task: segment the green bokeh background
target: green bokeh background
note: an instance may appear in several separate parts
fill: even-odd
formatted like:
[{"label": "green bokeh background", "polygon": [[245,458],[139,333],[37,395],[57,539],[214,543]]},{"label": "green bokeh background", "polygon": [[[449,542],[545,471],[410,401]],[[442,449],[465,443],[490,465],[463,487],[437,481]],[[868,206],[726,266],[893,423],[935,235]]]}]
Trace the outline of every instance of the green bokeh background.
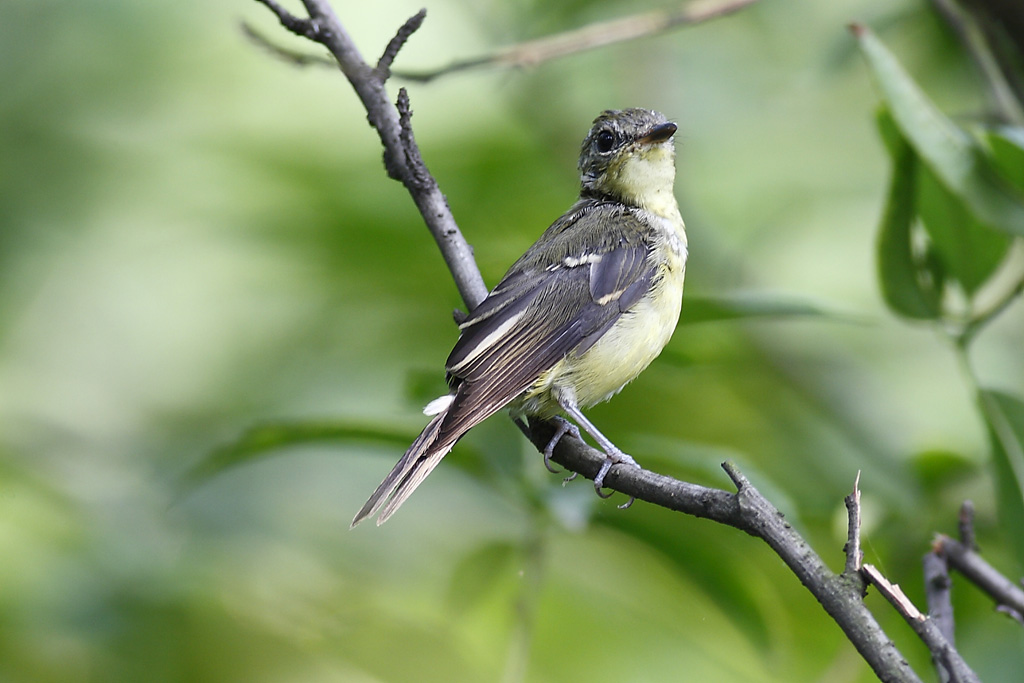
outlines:
[{"label": "green bokeh background", "polygon": [[[405,190],[384,176],[378,143],[352,90],[337,72],[287,67],[244,39],[239,19],[298,48],[255,1],[12,0],[0,5],[0,681],[870,681],[874,677],[838,629],[767,547],[738,532],[638,503],[626,513],[595,497],[585,481],[561,487],[506,419],[493,419],[469,435],[391,523],[348,532],[348,521],[423,424],[420,406],[443,390],[442,363],[457,334],[449,312],[461,302]],[[837,570],[842,564],[846,495],[861,470],[867,557],[923,605],[919,562],[935,531],[952,532],[961,500],[974,499],[984,556],[1010,576],[1020,575],[995,516],[985,437],[956,358],[931,329],[895,320],[881,305],[871,258],[889,167],[872,119],[877,97],[844,25],[855,19],[873,26],[942,108],[955,117],[975,117],[985,105],[978,78],[924,1],[847,0],[832,3],[775,0],[711,23],[518,71],[481,70],[409,87],[418,141],[490,283],[574,200],[578,143],[599,110],[632,106],[656,107],[678,122],[679,197],[690,232],[690,296],[753,296],[811,302],[835,315],[694,324],[683,324],[661,359],[615,400],[590,412],[605,433],[649,468],[700,483],[729,487],[717,463],[731,457]],[[426,69],[506,43],[671,3],[436,0],[395,68]],[[955,581],[958,646],[985,681],[1017,681],[1024,664],[1021,630],[964,581]],[[330,422],[391,436],[296,445],[185,487],[186,472],[254,425],[278,420]],[[1021,394],[1024,385],[1023,322],[1019,303],[979,337],[971,356],[983,384]],[[339,15],[366,55],[374,57],[418,3],[335,3]],[[868,604],[917,669],[927,674],[927,652],[874,592]]]}]

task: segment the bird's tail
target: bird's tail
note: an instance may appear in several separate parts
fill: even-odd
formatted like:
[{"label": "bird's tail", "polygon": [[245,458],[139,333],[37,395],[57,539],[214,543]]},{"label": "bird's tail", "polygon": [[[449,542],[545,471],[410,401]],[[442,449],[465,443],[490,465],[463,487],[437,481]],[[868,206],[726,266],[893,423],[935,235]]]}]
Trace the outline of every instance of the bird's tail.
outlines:
[{"label": "bird's tail", "polygon": [[438,436],[447,410],[434,417],[419,435],[393,469],[385,478],[356,515],[350,527],[354,527],[364,520],[380,511],[377,521],[378,526],[384,523],[405,501],[440,462],[443,457],[452,449],[457,438],[438,441]]}]

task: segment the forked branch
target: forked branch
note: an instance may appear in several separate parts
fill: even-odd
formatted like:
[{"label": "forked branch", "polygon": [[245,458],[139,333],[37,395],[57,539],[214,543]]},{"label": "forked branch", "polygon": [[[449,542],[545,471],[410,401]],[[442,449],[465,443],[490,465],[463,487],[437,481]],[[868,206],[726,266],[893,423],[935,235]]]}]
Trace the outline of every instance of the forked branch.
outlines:
[{"label": "forked branch", "polygon": [[[425,70],[395,70],[394,75],[405,80],[417,82],[428,82],[444,76],[477,68],[524,68],[537,66],[548,61],[618,43],[655,36],[731,14],[757,2],[757,0],[697,0],[682,3],[679,7],[627,16],[586,26],[499,48],[485,54],[455,60],[443,67]],[[285,47],[268,38],[244,21],[241,29],[254,42],[286,62],[301,66],[311,65],[337,67],[335,60],[320,55],[306,53]],[[285,25],[299,35],[308,36]],[[394,49],[390,59],[398,52]]]}]

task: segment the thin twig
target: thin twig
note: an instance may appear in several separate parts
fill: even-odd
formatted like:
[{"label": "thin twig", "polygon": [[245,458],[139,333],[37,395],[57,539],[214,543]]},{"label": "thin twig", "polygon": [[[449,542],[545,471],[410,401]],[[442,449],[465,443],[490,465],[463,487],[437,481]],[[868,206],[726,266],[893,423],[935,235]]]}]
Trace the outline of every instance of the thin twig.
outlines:
[{"label": "thin twig", "polygon": [[[1016,280],[1010,284],[1003,284],[1004,288],[996,300],[992,302],[983,310],[972,312],[970,319],[964,327],[957,340],[959,345],[966,348],[982,329],[997,318],[1024,294],[1024,274],[1018,274]],[[1004,268],[1008,267],[1009,259],[1004,262]]]},{"label": "thin twig", "polygon": [[967,548],[971,550],[977,550],[976,536],[974,526],[975,509],[972,500],[965,500],[961,506],[958,518],[958,530],[960,538],[960,542]]},{"label": "thin twig", "polygon": [[293,33],[300,36],[316,42],[322,42],[322,38],[320,35],[319,27],[313,18],[312,12],[310,18],[303,18],[297,17],[286,10],[274,0],[257,0],[273,12],[284,27]]},{"label": "thin twig", "polygon": [[423,71],[396,71],[395,75],[404,79],[421,82],[427,82],[452,73],[483,66],[491,66],[505,68],[534,67],[547,61],[621,42],[658,35],[684,26],[696,24],[738,11],[758,0],[699,0],[685,3],[677,9],[633,15],[614,20],[596,23],[572,30],[509,46],[476,57],[458,60],[444,67]]},{"label": "thin twig", "polygon": [[1024,615],[1024,590],[989,564],[976,552],[965,545],[945,535],[939,535],[933,543],[933,550],[947,559],[949,566],[956,570],[989,595],[998,605],[1019,615]]},{"label": "thin twig", "polygon": [[[447,75],[479,67],[519,68],[536,66],[544,62],[616,43],[662,34],[681,27],[700,23],[736,12],[758,0],[699,0],[684,5],[676,10],[646,13],[598,23],[501,48],[493,52],[475,57],[459,59],[443,67],[423,71],[391,70],[390,66],[401,45],[393,51],[386,49],[382,61],[387,56],[385,78],[391,74],[405,80],[416,82],[428,82]],[[276,44],[244,21],[242,27],[243,33],[266,51],[293,65],[337,67],[336,61],[321,56],[301,52]],[[277,5],[275,12],[288,14]],[[401,32],[391,42],[399,39]]]},{"label": "thin twig", "polygon": [[389,169],[389,174],[394,173],[393,177],[401,179],[403,175],[407,177],[407,182],[417,189],[428,189],[436,185],[423,160],[414,136],[411,122],[412,114],[411,105],[408,94],[405,88],[401,88],[395,105],[399,115],[400,137],[404,152],[404,167],[408,171],[403,173],[402,169]]},{"label": "thin twig", "polygon": [[310,65],[323,66],[338,69],[338,64],[333,58],[323,55],[304,52],[283,47],[274,43],[247,22],[241,21],[240,26],[242,33],[256,45],[270,54],[293,66],[298,66],[302,67]]},{"label": "thin twig", "polygon": [[[942,556],[934,552],[928,552],[923,559],[923,571],[928,613],[945,639],[951,646],[955,647],[955,633],[953,611],[951,599],[951,582],[946,561]],[[943,661],[933,657],[933,661],[939,674],[941,683],[946,683],[951,680],[951,676]]]},{"label": "thin twig", "polygon": [[869,564],[865,564],[862,569],[862,574],[889,601],[926,645],[934,658],[941,663],[948,673],[950,681],[956,683],[981,683],[978,678],[947,639],[943,635],[934,621],[920,612],[899,586],[888,581],[877,568]]},{"label": "thin twig", "polygon": [[376,66],[376,71],[381,79],[386,80],[390,74],[391,65],[398,53],[415,31],[419,29],[426,17],[426,9],[421,9],[418,13],[409,18],[399,29],[386,47]]},{"label": "thin twig", "polygon": [[[256,0],[272,10],[285,28],[324,46],[330,51],[366,109],[369,122],[377,132],[384,148],[384,162],[389,176],[398,179],[405,185],[435,240],[465,302],[471,310],[487,295],[487,289],[474,260],[471,248],[462,235],[441,192],[414,145],[411,125],[402,126],[399,112],[389,99],[385,86],[385,75],[364,61],[354,43],[326,0],[303,0],[310,19],[301,19],[290,14],[273,0]],[[421,12],[403,24],[385,51],[381,61],[387,66],[422,20]],[[407,122],[411,114],[407,101],[404,108]]]},{"label": "thin twig", "polygon": [[861,497],[859,487],[861,473],[859,470],[855,479],[853,490],[845,499],[845,503],[848,513],[848,538],[844,548],[846,560],[844,575],[855,576],[862,566],[863,556],[860,537],[861,525],[861,510],[860,503]]}]

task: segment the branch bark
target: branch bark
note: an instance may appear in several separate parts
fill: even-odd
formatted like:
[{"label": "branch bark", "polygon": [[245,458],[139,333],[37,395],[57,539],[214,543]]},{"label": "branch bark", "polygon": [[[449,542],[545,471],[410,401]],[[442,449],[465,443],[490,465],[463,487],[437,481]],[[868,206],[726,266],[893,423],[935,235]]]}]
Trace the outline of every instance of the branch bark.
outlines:
[{"label": "branch bark", "polygon": [[679,28],[734,13],[758,0],[698,0],[684,3],[680,7],[670,10],[650,12],[592,24],[576,29],[505,47],[477,57],[458,60],[444,67],[426,71],[404,71],[395,74],[406,80],[428,82],[445,75],[473,68],[491,66],[507,68],[533,67],[551,60],[621,42],[658,35]]},{"label": "branch bark", "polygon": [[861,499],[859,487],[860,477],[860,471],[858,471],[851,494],[845,498],[845,503],[848,513],[848,533],[847,542],[843,549],[846,556],[846,563],[844,571],[845,575],[853,575],[861,570],[863,558],[860,536],[861,526],[861,510],[860,503]]},{"label": "branch bark", "polygon": [[872,583],[903,617],[932,653],[936,661],[940,663],[949,680],[955,683],[981,683],[976,674],[969,668],[950,642],[943,635],[934,620],[921,613],[903,592],[899,586],[890,582],[873,565],[865,565],[862,570],[866,578]]},{"label": "branch bark", "polygon": [[[499,48],[483,55],[455,60],[446,66],[422,71],[394,71],[395,76],[412,82],[429,82],[446,75],[482,67],[513,68],[534,67],[544,62],[621,42],[659,35],[682,27],[704,22],[739,11],[758,0],[696,0],[691,2],[685,2],[678,8],[632,15],[608,21],[599,22],[575,29]],[[241,23],[242,32],[259,46],[285,61],[298,66],[314,65],[336,67],[335,61],[325,57],[296,51],[277,44],[263,35],[246,22]]]},{"label": "branch bark", "polygon": [[[923,570],[927,604],[929,617],[933,620],[940,633],[951,646],[955,647],[955,638],[954,619],[951,595],[951,583],[946,560],[936,552],[928,552],[923,559]],[[933,661],[938,672],[941,683],[950,683],[952,677],[943,660],[933,655]]]},{"label": "branch bark", "polygon": [[405,23],[385,50],[377,66],[371,67],[362,57],[328,2],[324,0],[302,0],[310,17],[303,19],[290,14],[274,0],[256,0],[271,9],[288,31],[323,45],[332,54],[365,108],[370,125],[377,131],[384,149],[384,163],[389,177],[399,180],[408,190],[435,240],[465,302],[472,309],[487,295],[487,289],[473,258],[472,250],[460,232],[444,197],[422,159],[411,128],[411,110],[405,89],[400,90],[397,107],[392,105],[385,87],[391,63],[398,51],[423,20],[426,10],[420,11]]},{"label": "branch bark", "polygon": [[[684,482],[643,469],[628,467],[614,467],[604,479],[607,487],[653,504],[736,528],[767,543],[819,602],[882,681],[919,682],[919,678],[880,626],[862,600],[866,585],[858,572],[835,574],[774,506],[747,480],[733,463],[725,462],[723,467],[738,489],[735,493]],[[592,480],[606,459],[603,453],[568,435],[559,440],[551,460]],[[555,427],[547,422],[530,421],[530,438],[537,448],[542,450],[554,433]]]},{"label": "branch bark", "polygon": [[[736,528],[766,542],[821,604],[882,681],[915,683],[921,681],[863,603],[866,586],[860,565],[859,494],[856,489],[847,500],[850,522],[846,567],[842,574],[833,573],[781,513],[747,479],[732,462],[722,464],[737,490],[733,493],[684,482],[643,469],[628,467],[614,467],[605,479],[605,486],[650,503]],[[404,24],[373,68],[364,61],[326,0],[302,0],[310,17],[301,19],[290,14],[273,0],[256,0],[269,8],[289,31],[323,45],[331,52],[365,107],[371,126],[376,130],[384,147],[384,161],[388,176],[400,180],[409,191],[440,248],[466,304],[471,310],[488,294],[472,256],[472,251],[462,236],[439,189],[421,157],[413,135],[408,96],[402,88],[393,107],[384,88],[393,59],[423,21],[423,10]],[[551,460],[592,480],[605,462],[605,454],[566,434],[555,449]],[[549,422],[531,421],[524,431],[540,451],[544,449],[556,428]],[[741,0],[730,4],[735,10],[755,0]]]},{"label": "branch bark", "polygon": [[[949,565],[967,578],[995,600],[998,606],[1017,615],[1024,615],[1024,590],[993,567],[976,552],[962,543],[944,535],[939,535],[933,544],[933,551],[945,558]],[[1021,622],[1021,616],[1016,616],[1017,620]]]}]

